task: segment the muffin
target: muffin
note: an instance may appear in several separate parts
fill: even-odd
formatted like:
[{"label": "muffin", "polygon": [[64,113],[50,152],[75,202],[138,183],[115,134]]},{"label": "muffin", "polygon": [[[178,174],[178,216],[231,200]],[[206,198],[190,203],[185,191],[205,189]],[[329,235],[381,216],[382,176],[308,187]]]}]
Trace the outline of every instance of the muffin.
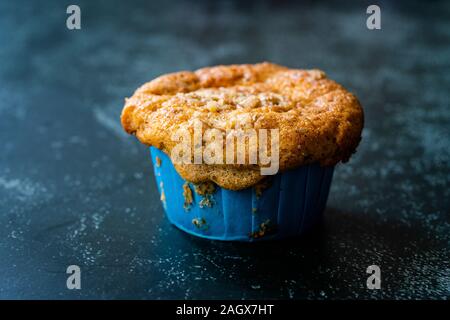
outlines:
[{"label": "muffin", "polygon": [[139,87],[131,98],[126,99],[120,120],[126,132],[133,134],[143,143],[149,146],[155,175],[163,206],[170,222],[182,230],[201,237],[224,240],[253,241],[298,236],[309,229],[320,220],[326,204],[335,164],[347,161],[360,142],[363,123],[363,111],[356,97],[319,70],[291,69],[271,63],[207,67],[194,72],[184,71],[161,76]]}]

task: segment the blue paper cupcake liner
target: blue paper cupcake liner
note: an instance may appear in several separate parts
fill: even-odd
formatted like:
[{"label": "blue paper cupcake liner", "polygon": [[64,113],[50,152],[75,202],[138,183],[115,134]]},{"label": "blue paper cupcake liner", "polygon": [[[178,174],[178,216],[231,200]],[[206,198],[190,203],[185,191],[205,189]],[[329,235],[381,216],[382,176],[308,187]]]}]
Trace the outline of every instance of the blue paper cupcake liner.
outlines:
[{"label": "blue paper cupcake liner", "polygon": [[[164,209],[170,222],[180,229],[193,235],[214,240],[241,241],[245,242],[274,239],[278,239],[300,235],[309,229],[321,219],[326,203],[332,178],[334,167],[322,167],[316,164],[304,166],[272,176],[269,186],[261,192],[252,187],[238,191],[227,190],[216,185],[214,193],[204,196],[197,194],[194,185],[185,181],[176,171],[170,159],[165,153],[154,147],[150,147],[155,176]],[[184,192],[188,186],[192,195],[192,203],[186,203]]]}]

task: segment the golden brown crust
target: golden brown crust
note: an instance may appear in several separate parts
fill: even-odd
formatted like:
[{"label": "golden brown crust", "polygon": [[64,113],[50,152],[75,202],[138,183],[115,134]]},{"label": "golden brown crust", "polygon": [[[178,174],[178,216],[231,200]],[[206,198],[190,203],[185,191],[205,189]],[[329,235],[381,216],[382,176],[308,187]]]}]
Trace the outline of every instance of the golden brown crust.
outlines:
[{"label": "golden brown crust", "polygon": [[[141,86],[131,98],[127,99],[121,117],[122,125],[127,132],[136,135],[141,142],[157,147],[170,155],[172,149],[178,142],[172,140],[172,133],[181,128],[192,129],[193,120],[201,120],[204,130],[214,128],[224,132],[238,128],[269,129],[279,129],[280,160],[279,165],[281,171],[303,165],[317,162],[323,165],[333,165],[341,161],[347,161],[356,148],[360,140],[363,123],[363,111],[356,97],[334,81],[327,78],[324,72],[317,70],[289,69],[285,67],[269,63],[263,63],[252,65],[239,65],[208,67],[192,72],[185,71],[161,76]],[[239,190],[253,185],[263,178],[260,174],[260,164],[232,165],[185,164],[174,166],[184,179],[196,183],[212,181],[227,189]]]}]

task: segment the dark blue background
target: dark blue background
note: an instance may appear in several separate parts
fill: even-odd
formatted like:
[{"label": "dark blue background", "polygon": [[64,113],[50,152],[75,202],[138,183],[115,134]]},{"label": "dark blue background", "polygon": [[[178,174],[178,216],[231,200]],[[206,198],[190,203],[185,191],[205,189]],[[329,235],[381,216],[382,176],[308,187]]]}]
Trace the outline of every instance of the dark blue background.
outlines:
[{"label": "dark blue background", "polygon": [[[95,298],[202,299],[297,298],[324,299],[361,298],[448,298],[450,294],[450,193],[449,189],[450,129],[450,2],[394,3],[381,1],[382,30],[372,32],[366,28],[366,8],[370,3],[263,2],[195,1],[190,2],[74,1],[0,1],[0,298]],[[349,163],[337,166],[323,225],[313,233],[299,240],[255,245],[214,242],[193,238],[172,227],[164,217],[153,177],[147,148],[122,131],[119,120],[124,97],[129,96],[137,86],[163,73],[218,64],[259,62],[265,60],[299,68],[320,68],[357,95],[364,106],[366,119],[362,143]],[[66,30],[66,6],[79,3],[82,13],[82,30]],[[382,290],[366,290],[366,267],[373,264],[380,265],[382,273]],[[82,290],[66,290],[66,266],[78,264],[82,271]]]}]

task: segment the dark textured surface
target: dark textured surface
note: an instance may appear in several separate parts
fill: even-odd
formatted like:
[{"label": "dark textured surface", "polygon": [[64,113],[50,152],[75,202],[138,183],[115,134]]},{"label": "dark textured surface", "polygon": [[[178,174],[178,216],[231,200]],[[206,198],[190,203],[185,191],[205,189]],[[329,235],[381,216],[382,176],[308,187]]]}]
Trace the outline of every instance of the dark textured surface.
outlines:
[{"label": "dark textured surface", "polygon": [[[2,140],[0,168],[0,298],[236,298],[309,298],[313,299],[370,298],[450,298],[450,193],[449,188],[450,130],[449,91],[450,83],[450,4],[443,2],[401,5],[382,2],[382,31],[368,31],[365,26],[367,4],[343,5],[247,2],[243,4],[222,1],[147,5],[126,1],[82,2],[82,31],[70,31],[65,28],[66,2],[11,2],[1,1],[0,6],[0,133]],[[205,241],[188,236],[172,227],[164,217],[157,193],[147,149],[121,130],[119,116],[123,101],[140,84],[162,73],[217,64],[256,62],[268,60],[294,67],[319,67],[356,94],[365,108],[366,122],[362,143],[349,164],[337,166],[323,225],[312,234],[296,241],[248,245]],[[72,263],[82,268],[82,290],[67,291],[65,269]],[[382,290],[366,290],[366,267],[372,264],[380,265],[382,272]]]}]

